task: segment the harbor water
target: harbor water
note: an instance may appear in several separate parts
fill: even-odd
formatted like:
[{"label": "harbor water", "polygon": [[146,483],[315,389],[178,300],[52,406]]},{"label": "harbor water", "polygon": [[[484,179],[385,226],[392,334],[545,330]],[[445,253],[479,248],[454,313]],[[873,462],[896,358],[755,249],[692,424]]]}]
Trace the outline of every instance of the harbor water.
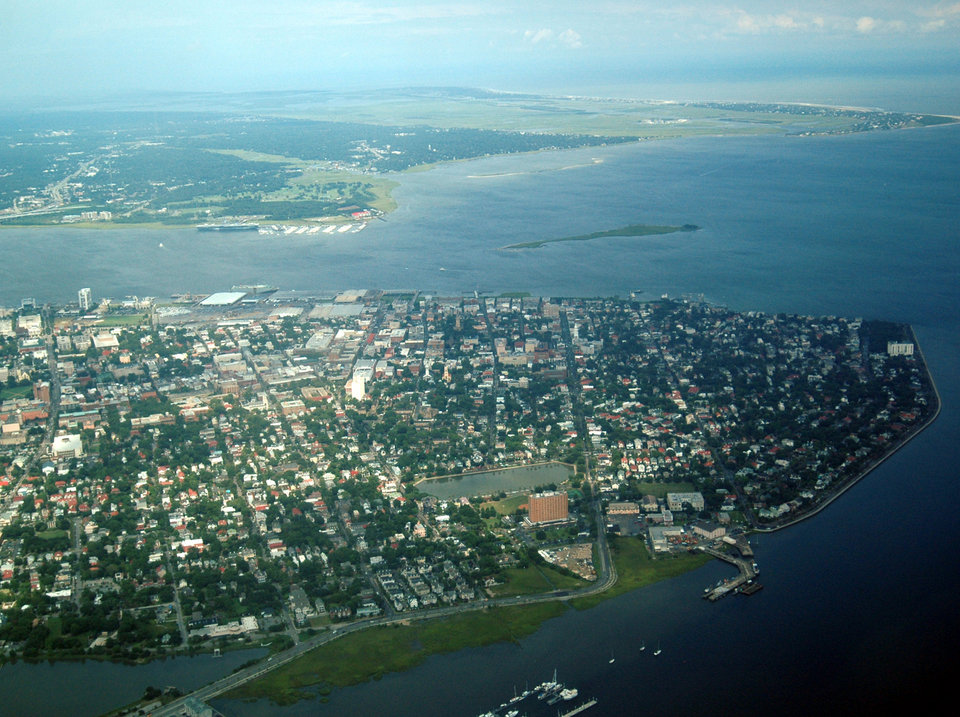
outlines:
[{"label": "harbor water", "polygon": [[[944,411],[933,425],[817,517],[777,534],[762,536],[755,548],[765,590],[749,598],[731,597],[712,604],[700,598],[704,587],[734,572],[718,562],[676,579],[631,592],[586,611],[570,610],[521,641],[430,657],[414,669],[280,709],[268,702],[214,701],[225,715],[478,715],[558,671],[563,681],[599,703],[589,714],[802,714],[871,708],[923,697],[945,677],[960,637],[960,617],[954,607],[960,584],[954,547],[960,538],[960,447],[960,199],[960,126],[831,137],[708,138],[486,159],[403,176],[398,211],[354,235],[273,237],[203,234],[194,231],[6,229],[0,230],[0,304],[14,305],[27,295],[42,301],[74,301],[78,287],[92,286],[95,296],[166,295],[179,291],[209,292],[240,284],[266,283],[300,291],[358,288],[417,288],[439,294],[516,291],[545,295],[695,296],[739,310],[888,319],[912,323],[942,397]],[[508,243],[576,235],[638,223],[699,225],[700,231],[665,236],[551,244],[536,250],[503,250]],[[32,715],[62,713],[42,687],[72,665],[0,668],[0,691],[30,690]],[[112,665],[83,663],[83,684],[117,693]],[[148,666],[123,679],[133,692],[158,681]]]}]

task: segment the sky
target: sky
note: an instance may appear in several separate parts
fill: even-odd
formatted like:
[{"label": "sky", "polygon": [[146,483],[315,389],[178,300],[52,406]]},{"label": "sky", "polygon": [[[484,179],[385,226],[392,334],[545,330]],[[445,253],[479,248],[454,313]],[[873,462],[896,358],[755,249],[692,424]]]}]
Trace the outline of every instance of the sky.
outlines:
[{"label": "sky", "polygon": [[822,76],[931,75],[960,72],[960,1],[822,0],[628,0],[464,0],[373,0],[353,1],[259,0],[0,0],[0,93],[8,99],[72,97],[142,91],[220,91],[363,88],[427,85],[454,85],[515,90],[581,91],[585,88],[649,81],[705,82],[751,78]]}]

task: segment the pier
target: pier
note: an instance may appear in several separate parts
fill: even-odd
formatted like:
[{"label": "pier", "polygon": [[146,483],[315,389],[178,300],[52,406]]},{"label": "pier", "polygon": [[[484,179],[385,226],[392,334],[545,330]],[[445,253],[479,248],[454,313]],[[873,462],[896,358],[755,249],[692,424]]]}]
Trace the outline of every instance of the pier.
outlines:
[{"label": "pier", "polygon": [[733,543],[734,547],[739,551],[742,557],[747,558],[752,558],[754,555],[752,548],[746,536],[740,535],[736,537]]},{"label": "pier", "polygon": [[563,714],[559,717],[572,717],[585,711],[598,703],[594,697],[585,703]]},{"label": "pier", "polygon": [[697,549],[718,559],[736,566],[740,574],[734,579],[730,581],[725,581],[721,584],[705,592],[704,598],[715,602],[730,592],[739,591],[749,595],[755,593],[760,589],[759,584],[753,582],[757,574],[755,564],[743,558],[738,558],[709,547],[701,546]]}]

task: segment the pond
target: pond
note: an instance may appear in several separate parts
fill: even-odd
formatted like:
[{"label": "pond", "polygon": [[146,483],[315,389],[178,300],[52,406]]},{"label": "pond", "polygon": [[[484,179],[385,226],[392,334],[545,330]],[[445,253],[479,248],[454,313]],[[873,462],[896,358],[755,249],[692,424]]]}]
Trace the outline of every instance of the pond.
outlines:
[{"label": "pond", "polygon": [[574,473],[573,467],[562,463],[551,462],[536,465],[479,472],[457,476],[423,480],[417,484],[417,488],[423,492],[441,499],[449,499],[489,495],[501,492],[511,493],[551,484],[560,484],[568,480]]}]

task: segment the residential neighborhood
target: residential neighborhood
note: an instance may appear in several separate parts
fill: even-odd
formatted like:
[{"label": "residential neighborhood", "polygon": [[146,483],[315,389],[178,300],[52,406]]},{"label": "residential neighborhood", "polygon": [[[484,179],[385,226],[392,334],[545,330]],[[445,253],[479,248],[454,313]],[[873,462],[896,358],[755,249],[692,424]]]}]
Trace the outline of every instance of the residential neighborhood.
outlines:
[{"label": "residential neighborhood", "polygon": [[435,296],[423,293],[362,290],[308,296],[271,290],[156,299],[86,299],[90,306],[39,306],[30,299],[0,315],[0,655],[34,658],[99,654],[114,659],[146,659],[179,649],[218,649],[236,643],[289,645],[338,623],[583,586],[597,579],[595,544],[598,531],[643,542],[656,558],[708,545],[723,549],[748,530],[769,529],[811,513],[922,427],[937,409],[938,401],[909,327],[855,319],[743,313],[693,300],[589,299],[519,296]]}]

